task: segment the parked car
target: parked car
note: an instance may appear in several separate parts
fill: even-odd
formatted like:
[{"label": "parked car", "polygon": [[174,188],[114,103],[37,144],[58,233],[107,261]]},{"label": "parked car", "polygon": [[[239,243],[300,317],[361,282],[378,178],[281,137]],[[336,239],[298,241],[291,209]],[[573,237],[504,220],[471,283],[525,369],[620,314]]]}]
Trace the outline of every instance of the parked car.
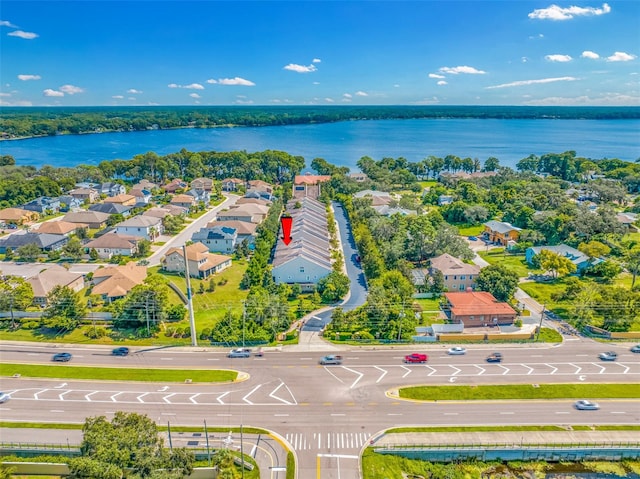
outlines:
[{"label": "parked car", "polygon": [[126,356],[128,355],[130,351],[128,347],[119,347],[112,350],[112,355],[117,356]]},{"label": "parked car", "polygon": [[403,360],[405,364],[406,363],[423,363],[427,362],[428,358],[429,357],[425,354],[417,353],[412,353],[412,354],[405,356]]},{"label": "parked car", "polygon": [[475,236],[468,236],[468,239],[471,241],[476,241],[479,239]]},{"label": "parked car", "polygon": [[71,360],[72,358],[72,354],[67,352],[53,354],[52,361],[61,362],[67,362]]},{"label": "parked car", "polygon": [[604,352],[599,355],[599,359],[600,359],[604,361],[615,361],[617,358],[617,353],[612,351],[606,351],[608,352]]},{"label": "parked car", "polygon": [[636,345],[631,347],[630,350],[631,352],[636,353],[640,353],[640,344],[638,344]]},{"label": "parked car", "polygon": [[462,347],[453,347],[448,350],[448,354],[451,355],[462,355],[466,354],[466,349]]},{"label": "parked car", "polygon": [[600,407],[598,403],[593,402],[586,400],[579,400],[574,403],[575,408],[579,410],[598,410]]},{"label": "parked car", "polygon": [[2,392],[0,392],[0,403],[4,403],[8,401],[10,398],[9,394]]},{"label": "parked car", "polygon": [[486,358],[487,363],[488,362],[501,362],[503,357],[502,358],[502,354],[499,352],[495,352],[491,354]]},{"label": "parked car", "polygon": [[342,356],[338,355],[326,355],[321,358],[319,362],[320,365],[338,365],[342,364]]},{"label": "parked car", "polygon": [[246,358],[250,357],[251,353],[250,354],[250,349],[246,348],[239,348],[231,350],[228,354],[227,357],[232,358]]}]

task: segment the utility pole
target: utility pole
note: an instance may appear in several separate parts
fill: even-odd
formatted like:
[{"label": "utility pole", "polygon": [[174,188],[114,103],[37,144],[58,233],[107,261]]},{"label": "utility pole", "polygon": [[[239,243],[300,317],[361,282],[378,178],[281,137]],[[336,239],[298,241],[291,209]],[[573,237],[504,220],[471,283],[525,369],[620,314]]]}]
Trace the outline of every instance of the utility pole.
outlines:
[{"label": "utility pole", "polygon": [[404,300],[402,303],[402,307],[401,312],[399,315],[399,327],[398,340],[399,342],[402,338],[402,323],[405,315],[404,310]]},{"label": "utility pole", "polygon": [[243,305],[242,324],[242,348],[246,347],[245,346],[245,331],[246,311],[246,304],[243,300]]},{"label": "utility pole", "polygon": [[185,275],[187,290],[187,305],[189,313],[189,319],[191,334],[191,345],[195,347],[197,344],[197,339],[193,306],[192,293],[190,282],[190,277],[187,254],[186,245],[183,245],[182,250],[183,250],[183,254],[185,269]]}]

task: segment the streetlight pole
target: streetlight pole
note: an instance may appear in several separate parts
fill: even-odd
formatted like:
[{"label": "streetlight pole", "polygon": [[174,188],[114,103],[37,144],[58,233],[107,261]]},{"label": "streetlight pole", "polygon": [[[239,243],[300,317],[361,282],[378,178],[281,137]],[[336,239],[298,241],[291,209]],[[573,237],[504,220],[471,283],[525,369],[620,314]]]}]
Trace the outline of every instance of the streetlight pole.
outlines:
[{"label": "streetlight pole", "polygon": [[538,330],[536,336],[536,342],[539,338],[541,329],[546,307],[546,304],[543,304],[543,307],[540,316],[540,320]]}]

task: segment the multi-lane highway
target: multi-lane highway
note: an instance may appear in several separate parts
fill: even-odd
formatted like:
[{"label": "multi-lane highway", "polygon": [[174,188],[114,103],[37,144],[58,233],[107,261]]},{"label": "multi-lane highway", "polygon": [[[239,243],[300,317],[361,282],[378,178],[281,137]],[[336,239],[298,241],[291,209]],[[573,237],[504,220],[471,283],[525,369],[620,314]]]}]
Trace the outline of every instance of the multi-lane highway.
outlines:
[{"label": "multi-lane highway", "polygon": [[[117,410],[142,412],[161,423],[188,425],[232,426],[243,424],[271,429],[285,438],[299,455],[300,477],[316,477],[318,466],[322,472],[320,477],[354,478],[359,450],[382,429],[400,425],[427,424],[631,424],[640,422],[640,399],[620,401],[602,400],[600,411],[576,411],[571,401],[443,402],[422,403],[400,400],[394,393],[400,386],[414,384],[530,384],[576,382],[595,383],[618,382],[632,383],[640,381],[640,355],[628,352],[628,345],[606,346],[620,354],[616,362],[603,362],[597,358],[603,347],[591,341],[568,341],[561,345],[511,345],[498,348],[504,355],[503,363],[487,364],[484,357],[497,348],[472,345],[464,356],[448,356],[444,346],[421,347],[430,357],[426,364],[403,364],[402,359],[411,349],[356,349],[342,352],[345,361],[339,366],[319,366],[318,360],[322,353],[287,349],[266,351],[263,357],[227,359],[225,351],[173,348],[137,351],[127,357],[112,357],[107,350],[96,346],[68,350],[75,355],[70,365],[86,365],[194,369],[235,369],[242,372],[243,381],[224,384],[198,383],[197,372],[192,373],[191,384],[167,384],[15,378],[2,378],[2,389],[11,393],[11,400],[0,407],[4,420],[82,422],[86,416],[112,413]],[[3,343],[0,347],[2,362],[50,364],[51,355],[61,348]]]}]

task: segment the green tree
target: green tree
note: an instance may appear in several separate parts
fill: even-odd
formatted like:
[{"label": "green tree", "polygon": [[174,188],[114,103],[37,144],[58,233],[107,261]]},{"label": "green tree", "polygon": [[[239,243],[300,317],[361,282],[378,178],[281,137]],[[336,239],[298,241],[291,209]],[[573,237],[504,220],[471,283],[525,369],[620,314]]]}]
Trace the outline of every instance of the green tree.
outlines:
[{"label": "green tree", "polygon": [[47,306],[44,311],[42,317],[42,321],[47,327],[56,328],[65,331],[70,331],[74,329],[78,326],[80,321],[86,314],[86,307],[81,301],[79,295],[70,288],[66,286],[57,285],[47,296]]},{"label": "green tree", "polygon": [[492,157],[490,157],[485,160],[483,171],[488,172],[492,172],[498,170],[500,166],[498,158]]},{"label": "green tree", "polygon": [[33,303],[34,295],[32,285],[27,281],[21,277],[17,276],[0,276],[0,311],[9,311],[11,316],[11,325],[12,329],[16,328],[14,316],[14,310],[23,311]]},{"label": "green tree", "polygon": [[340,272],[334,271],[327,276],[321,279],[318,283],[317,288],[324,302],[335,302],[342,298],[348,293],[350,284],[350,279],[344,274]]},{"label": "green tree", "polygon": [[593,240],[587,243],[580,243],[577,249],[585,254],[592,260],[596,258],[600,258],[606,256],[611,252],[611,248],[603,243],[598,241]]},{"label": "green tree", "polygon": [[137,251],[136,256],[139,257],[144,257],[148,256],[151,252],[151,242],[148,240],[144,239],[140,241],[139,241],[137,245]]},{"label": "green tree", "polygon": [[159,275],[155,274],[147,277],[143,284],[133,287],[125,299],[120,300],[114,305],[115,313],[114,324],[120,328],[138,328],[145,325],[150,333],[152,325],[155,329],[159,323],[165,319],[168,305],[169,288],[166,279]]},{"label": "green tree", "polygon": [[63,246],[62,251],[65,256],[73,260],[79,260],[82,256],[84,251],[81,243],[78,238],[73,237]]},{"label": "green tree", "polygon": [[445,291],[446,287],[443,273],[439,270],[435,269],[431,275],[431,280],[429,286],[429,292],[436,293],[440,293]]},{"label": "green tree", "polygon": [[90,259],[93,261],[95,261],[99,259],[99,255],[96,249],[95,248],[91,248],[89,254]]},{"label": "green tree", "polygon": [[477,278],[476,285],[479,290],[488,292],[494,296],[498,301],[510,301],[518,286],[519,279],[516,273],[499,264],[497,265],[491,265],[483,268]]},{"label": "green tree", "polygon": [[10,261],[13,260],[14,256],[14,252],[12,248],[11,247],[7,247],[5,251],[5,259],[6,261]]},{"label": "green tree", "polygon": [[28,262],[33,262],[39,257],[42,252],[40,248],[34,243],[30,243],[19,247],[16,252],[21,259]]},{"label": "green tree", "polygon": [[577,267],[570,259],[553,251],[544,249],[538,255],[538,263],[543,270],[551,272],[553,277],[556,278],[568,275],[576,271]]}]

